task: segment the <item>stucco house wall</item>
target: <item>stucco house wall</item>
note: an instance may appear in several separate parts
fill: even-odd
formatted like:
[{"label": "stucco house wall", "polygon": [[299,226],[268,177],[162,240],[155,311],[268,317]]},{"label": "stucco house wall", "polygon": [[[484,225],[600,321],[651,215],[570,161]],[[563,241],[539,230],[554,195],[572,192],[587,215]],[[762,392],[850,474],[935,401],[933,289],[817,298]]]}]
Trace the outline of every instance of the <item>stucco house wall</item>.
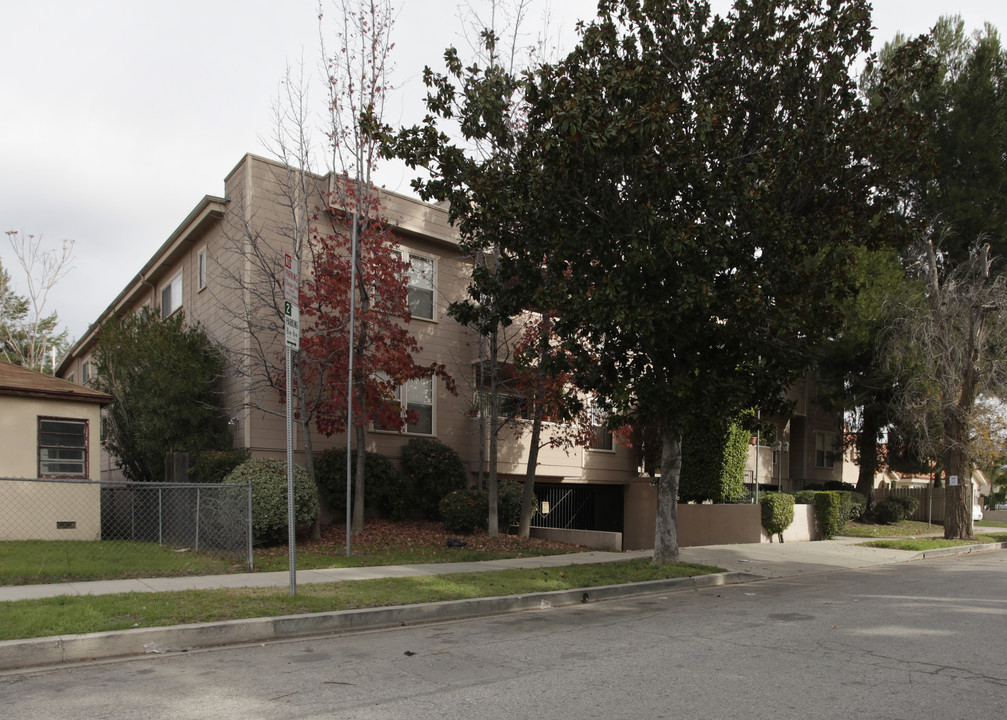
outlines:
[{"label": "stucco house wall", "polygon": [[[0,362],[0,477],[6,478],[0,482],[0,540],[92,540],[100,538],[100,493],[98,485],[76,481],[100,478],[100,407],[111,399],[64,381]],[[15,478],[37,479],[46,474],[40,470],[39,451],[39,418],[79,421],[86,423],[86,458],[84,476],[52,477],[46,482],[19,481]]]}]

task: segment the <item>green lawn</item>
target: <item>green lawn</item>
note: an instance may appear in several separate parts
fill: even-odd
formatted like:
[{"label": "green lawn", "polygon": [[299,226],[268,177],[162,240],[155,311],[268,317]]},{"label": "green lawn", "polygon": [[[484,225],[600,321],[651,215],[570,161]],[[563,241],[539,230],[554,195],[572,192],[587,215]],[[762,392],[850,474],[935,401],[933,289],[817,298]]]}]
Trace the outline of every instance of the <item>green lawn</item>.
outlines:
[{"label": "green lawn", "polygon": [[[149,577],[182,576],[249,572],[245,558],[212,554],[150,543],[119,541],[1,541],[0,546],[0,585],[36,584]],[[466,547],[448,547],[448,535],[439,523],[414,522],[396,523],[378,520],[370,522],[364,532],[352,540],[350,558],[345,553],[345,533],[338,527],[326,528],[320,540],[299,539],[296,557],[298,569],[476,561],[580,552],[587,548],[565,544],[505,535],[490,539],[485,533],[462,537]],[[257,572],[288,570],[289,563],[286,545],[254,549],[254,567]]]},{"label": "green lawn", "polygon": [[84,633],[181,624],[432,602],[447,600],[521,594],[691,576],[722,572],[721,568],[683,563],[657,566],[645,558],[631,561],[528,570],[512,570],[301,585],[293,598],[287,589],[240,589],[85,596],[71,596],[0,603],[0,640]]},{"label": "green lawn", "polygon": [[840,534],[844,536],[870,538],[918,537],[928,535],[943,535],[943,527],[940,525],[914,521],[905,521],[888,525],[852,521],[846,525]]}]

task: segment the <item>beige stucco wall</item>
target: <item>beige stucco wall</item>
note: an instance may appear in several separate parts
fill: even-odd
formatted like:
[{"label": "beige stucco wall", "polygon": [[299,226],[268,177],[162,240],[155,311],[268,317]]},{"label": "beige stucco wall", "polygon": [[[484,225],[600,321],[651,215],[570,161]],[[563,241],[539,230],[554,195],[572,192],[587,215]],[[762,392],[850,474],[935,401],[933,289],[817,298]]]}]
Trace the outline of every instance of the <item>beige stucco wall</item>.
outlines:
[{"label": "beige stucco wall", "polygon": [[[100,491],[98,485],[63,482],[36,483],[0,481],[0,540],[25,539],[42,539],[93,540],[100,538]],[[1,396],[0,401],[0,477],[36,478],[38,474],[37,432],[39,416],[88,420],[88,474],[90,479],[98,479],[100,475],[100,452],[99,447],[100,413],[98,404],[19,397]],[[73,523],[75,527],[57,530],[57,523]]]}]

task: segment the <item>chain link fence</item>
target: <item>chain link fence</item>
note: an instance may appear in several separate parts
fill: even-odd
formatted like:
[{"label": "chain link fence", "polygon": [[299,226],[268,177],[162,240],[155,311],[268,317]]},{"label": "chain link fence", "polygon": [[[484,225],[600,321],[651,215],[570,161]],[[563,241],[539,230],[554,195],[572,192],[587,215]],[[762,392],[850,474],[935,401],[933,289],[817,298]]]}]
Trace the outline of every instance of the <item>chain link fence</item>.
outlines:
[{"label": "chain link fence", "polygon": [[74,540],[83,541],[126,540],[189,548],[199,551],[232,555],[245,560],[252,568],[251,484],[166,483],[156,482],[102,482],[81,480],[0,478],[0,541],[23,540]]}]

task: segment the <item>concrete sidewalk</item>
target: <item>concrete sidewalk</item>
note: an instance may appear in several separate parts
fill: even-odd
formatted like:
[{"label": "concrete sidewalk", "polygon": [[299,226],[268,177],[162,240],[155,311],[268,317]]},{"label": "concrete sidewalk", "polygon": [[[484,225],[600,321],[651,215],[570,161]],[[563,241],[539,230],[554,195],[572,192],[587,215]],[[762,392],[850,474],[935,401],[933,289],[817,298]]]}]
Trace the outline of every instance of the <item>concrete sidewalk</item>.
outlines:
[{"label": "concrete sidewalk", "polygon": [[[243,620],[0,642],[0,671],[151,653],[183,652],[199,648],[273,641],[282,639],[419,623],[445,621],[481,615],[546,608],[652,592],[662,592],[871,567],[918,560],[934,556],[1005,549],[1007,543],[971,546],[919,553],[863,547],[861,538],[840,538],[828,541],[780,544],[724,545],[682,548],[681,561],[718,566],[727,571],[719,574],[577,590],[392,607]],[[209,576],[108,581],[46,585],[0,587],[0,601],[74,595],[249,587],[288,587],[288,572],[272,572]],[[650,551],[620,553],[595,551],[574,554],[463,563],[448,563],[298,571],[298,584],[499,570],[513,568],[535,568],[617,561],[650,556]]]}]

